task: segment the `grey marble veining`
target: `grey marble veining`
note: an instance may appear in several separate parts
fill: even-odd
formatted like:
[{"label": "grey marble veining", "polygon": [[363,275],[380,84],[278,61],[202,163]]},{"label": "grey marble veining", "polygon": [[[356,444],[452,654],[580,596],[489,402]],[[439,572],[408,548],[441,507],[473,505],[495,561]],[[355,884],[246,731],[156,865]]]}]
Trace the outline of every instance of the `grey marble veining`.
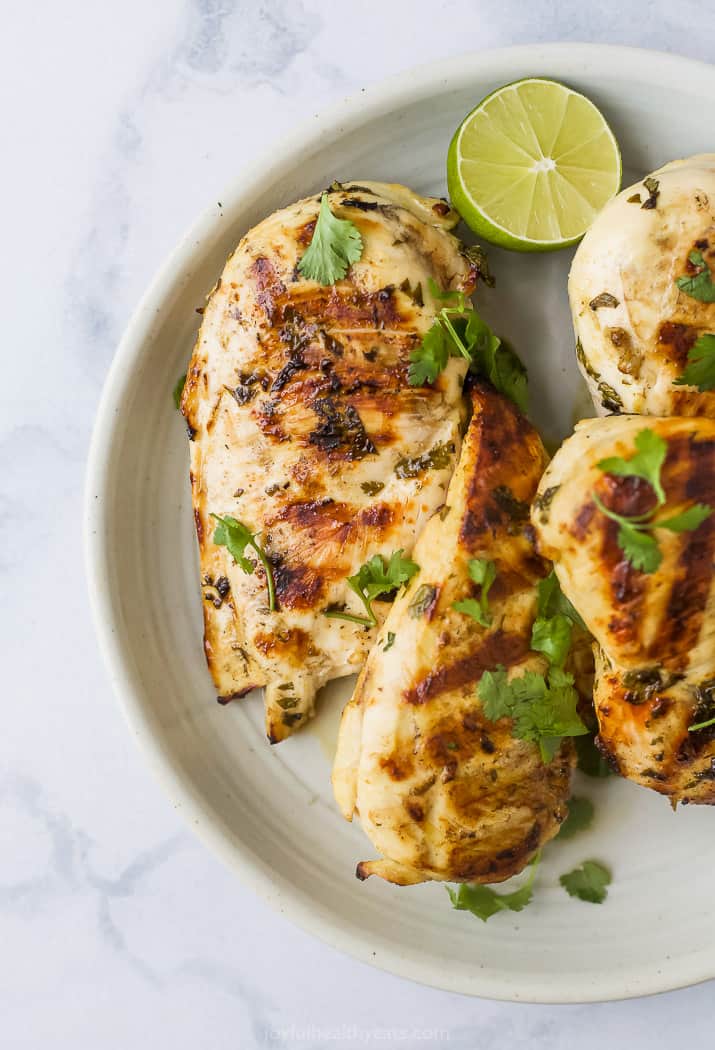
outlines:
[{"label": "grey marble veining", "polygon": [[[315,0],[126,0],[121,4],[41,0],[4,11],[1,72],[5,159],[0,176],[5,192],[2,246],[6,372],[0,417],[0,454],[5,482],[0,500],[5,685],[0,753],[0,1039],[7,1050],[154,1050],[242,1050],[257,1047],[358,1047],[377,1042],[487,1050],[494,1047],[596,1050],[607,1044],[654,1050],[684,1039],[704,1046],[711,1037],[711,986],[644,1001],[568,1008],[514,1006],[471,1000],[412,985],[353,961],[301,933],[258,901],[195,840],[147,772],[114,702],[89,624],[81,552],[81,498],[86,449],[99,391],[119,336],[141,292],[190,219],[255,155],[304,118],[352,91],[406,67],[471,49],[542,40],[597,40],[671,50],[708,60],[715,52],[715,14],[710,3],[604,0],[596,5],[514,0],[364,0],[353,8]],[[398,1033],[409,1028],[422,1033],[408,1042]]]}]

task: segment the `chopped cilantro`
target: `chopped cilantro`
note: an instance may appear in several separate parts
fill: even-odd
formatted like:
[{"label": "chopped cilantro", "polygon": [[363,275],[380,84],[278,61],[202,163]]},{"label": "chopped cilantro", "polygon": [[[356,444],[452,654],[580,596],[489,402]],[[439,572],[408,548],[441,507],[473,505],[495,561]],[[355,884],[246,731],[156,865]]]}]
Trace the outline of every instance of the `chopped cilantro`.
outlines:
[{"label": "chopped cilantro", "polygon": [[489,609],[488,596],[490,588],[496,577],[496,566],[493,561],[485,559],[471,559],[468,564],[469,574],[473,582],[481,586],[479,599],[466,599],[453,603],[453,608],[457,611],[468,615],[478,623],[486,627],[490,626],[492,619]]},{"label": "chopped cilantro", "polygon": [[544,654],[551,665],[562,666],[571,647],[572,629],[571,619],[560,613],[558,613],[551,618],[537,618],[532,626],[531,649]]},{"label": "chopped cilantro", "polygon": [[521,676],[510,679],[503,667],[484,672],[476,690],[485,715],[491,722],[507,716],[513,720],[512,735],[517,738],[538,743],[543,762],[550,762],[557,750],[563,737],[587,734],[588,730],[578,715],[578,694],[575,689],[573,676],[560,668],[551,666],[546,677],[536,672],[528,671]]},{"label": "chopped cilantro", "polygon": [[338,609],[329,609],[324,612],[327,617],[342,619],[369,627],[376,625],[378,621],[372,608],[372,601],[381,596],[391,594],[410,579],[419,570],[419,566],[408,558],[404,557],[401,549],[392,553],[387,563],[381,555],[375,555],[362,565],[357,574],[347,578],[348,585],[360,599],[366,610],[366,616],[357,616]]},{"label": "chopped cilantro", "polygon": [[537,588],[538,596],[537,617],[546,618],[561,614],[567,617],[575,625],[585,628],[584,622],[575,608],[562,592],[558,578],[553,568],[547,577],[540,580]]},{"label": "chopped cilantro", "polygon": [[673,381],[675,385],[686,385],[695,386],[701,393],[715,388],[715,334],[708,333],[699,337],[688,353],[688,364],[680,376]]},{"label": "chopped cilantro", "polygon": [[694,271],[677,278],[676,283],[679,289],[689,296],[699,301],[709,303],[715,302],[715,284],[712,279],[712,273],[700,250],[691,250],[687,258]]},{"label": "chopped cilantro", "polygon": [[643,184],[649,195],[640,207],[644,210],[651,210],[656,208],[657,204],[657,200],[660,192],[659,187],[659,180],[649,176],[643,180]]},{"label": "chopped cilantro", "polygon": [[636,454],[629,459],[616,456],[606,458],[597,462],[597,467],[604,472],[619,476],[635,476],[643,478],[653,487],[660,506],[665,502],[665,496],[660,479],[660,473],[667,454],[667,442],[652,430],[645,428],[638,433],[635,439]]},{"label": "chopped cilantro", "polygon": [[595,810],[592,802],[589,798],[573,797],[568,802],[568,815],[562,824],[558,834],[559,839],[569,839],[581,831],[588,829],[592,824]]},{"label": "chopped cilantro", "polygon": [[664,519],[654,519],[655,512],[666,503],[666,498],[660,475],[667,451],[667,442],[652,430],[646,428],[638,433],[635,440],[636,454],[629,460],[619,457],[610,457],[597,462],[598,468],[612,475],[643,478],[652,486],[657,501],[656,507],[644,514],[627,516],[608,509],[594,492],[593,499],[599,510],[606,516],[619,524],[617,540],[627,559],[636,569],[648,574],[655,572],[662,562],[662,553],[652,529],[664,529],[674,532],[690,531],[696,529],[712,512],[712,508],[703,504],[695,504],[685,511]]},{"label": "chopped cilantro", "polygon": [[533,895],[533,886],[540,857],[538,853],[531,863],[531,871],[525,884],[519,889],[510,893],[499,893],[490,886],[477,884],[460,884],[456,890],[449,886],[446,888],[453,906],[457,910],[468,910],[476,917],[485,922],[496,913],[507,910],[519,912],[531,902]]},{"label": "chopped cilantro", "polygon": [[451,290],[443,291],[430,279],[429,286],[433,298],[448,303],[439,310],[433,324],[423,338],[421,345],[411,353],[408,380],[411,385],[418,386],[433,382],[446,367],[450,357],[462,355],[468,361],[473,371],[489,380],[496,389],[515,402],[522,411],[527,411],[527,370],[513,351],[506,347],[474,309],[469,306],[463,292]]},{"label": "chopped cilantro", "polygon": [[438,591],[437,587],[427,584],[423,584],[417,590],[412,600],[408,606],[408,613],[411,618],[418,619],[428,612],[432,607],[437,597]]},{"label": "chopped cilantro", "polygon": [[265,552],[257,543],[255,534],[250,531],[247,526],[228,515],[222,517],[212,514],[217,523],[213,537],[214,544],[226,547],[236,562],[245,573],[251,575],[255,569],[255,564],[245,556],[246,548],[250,546],[256,553],[264,569],[268,593],[270,611],[276,611],[275,583],[271,564]]},{"label": "chopped cilantro", "polygon": [[298,269],[304,277],[314,280],[323,285],[330,285],[345,277],[350,265],[360,259],[363,249],[363,242],[359,230],[351,221],[340,219],[333,215],[329,205],[327,193],[322,193],[320,208],[310,245],[298,263]]},{"label": "chopped cilantro", "polygon": [[585,626],[580,616],[568,599],[563,594],[553,568],[549,575],[540,581],[537,588],[538,594],[537,617],[532,627],[531,649],[544,654],[552,666],[563,666],[571,646],[573,625]]},{"label": "chopped cilantro", "polygon": [[596,746],[593,735],[579,737],[574,740],[577,754],[577,763],[579,770],[588,776],[596,778],[605,778],[611,776],[611,770],[606,760]]},{"label": "chopped cilantro", "polygon": [[596,311],[600,308],[615,308],[619,306],[619,300],[610,293],[605,291],[600,293],[589,302],[589,306],[591,310]]},{"label": "chopped cilantro", "polygon": [[594,903],[602,903],[607,895],[607,887],[611,882],[611,874],[606,867],[595,861],[586,861],[581,865],[570,872],[561,876],[559,881],[570,895],[584,901]]}]

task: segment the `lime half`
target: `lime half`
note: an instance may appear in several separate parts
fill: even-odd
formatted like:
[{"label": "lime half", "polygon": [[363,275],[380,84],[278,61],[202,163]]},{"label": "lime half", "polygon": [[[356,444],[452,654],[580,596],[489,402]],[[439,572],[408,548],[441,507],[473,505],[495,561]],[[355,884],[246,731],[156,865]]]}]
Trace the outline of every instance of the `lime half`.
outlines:
[{"label": "lime half", "polygon": [[448,184],[451,200],[473,232],[496,245],[522,252],[555,250],[572,244],[581,238],[602,208],[620,190],[621,160],[617,142],[602,114],[589,99],[559,83],[546,79],[528,78],[506,85],[490,94],[465,118],[453,137],[448,154]]}]

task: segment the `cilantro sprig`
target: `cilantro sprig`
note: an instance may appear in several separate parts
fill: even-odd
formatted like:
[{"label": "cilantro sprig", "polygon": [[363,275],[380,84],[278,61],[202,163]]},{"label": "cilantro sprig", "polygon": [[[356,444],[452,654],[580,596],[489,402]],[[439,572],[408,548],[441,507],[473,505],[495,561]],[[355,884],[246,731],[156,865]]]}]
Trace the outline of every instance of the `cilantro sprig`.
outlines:
[{"label": "cilantro sprig", "polygon": [[575,743],[577,755],[577,765],[579,770],[589,777],[603,779],[611,776],[612,772],[607,761],[595,745],[594,737],[592,735],[576,738]]},{"label": "cilantro sprig", "polygon": [[693,732],[708,728],[715,725],[715,716],[704,721],[690,725],[688,728],[688,732]]},{"label": "cilantro sprig", "polygon": [[647,481],[653,489],[661,506],[665,501],[665,495],[660,478],[661,469],[667,455],[667,445],[664,439],[651,430],[646,428],[638,433],[635,439],[636,454],[629,459],[615,456],[600,460],[597,464],[598,468],[607,473],[618,476],[632,476],[639,477]]},{"label": "cilantro sprig", "polygon": [[438,311],[434,322],[423,338],[421,345],[410,354],[409,383],[415,387],[435,382],[438,376],[446,367],[450,358],[461,356],[467,360],[472,370],[488,379],[496,389],[512,400],[523,412],[527,411],[527,371],[515,353],[505,346],[471,305],[461,291],[455,290],[442,291],[430,278],[429,285],[432,297],[446,304]]},{"label": "cilantro sprig", "polygon": [[701,393],[715,388],[715,334],[708,333],[699,337],[688,352],[687,365],[681,375],[673,381],[674,385],[686,385],[695,386]]},{"label": "cilantro sprig", "polygon": [[324,192],[321,197],[320,209],[310,244],[298,263],[298,269],[303,276],[316,281],[322,285],[330,285],[345,277],[349,266],[360,259],[363,249],[362,237],[356,226],[350,221],[337,218],[331,211],[328,201],[328,195]]},{"label": "cilantro sprig", "polygon": [[538,583],[538,595],[537,616],[532,626],[531,649],[544,654],[552,666],[563,666],[571,646],[573,625],[584,626],[583,621],[573,606],[563,594],[554,570]]},{"label": "cilantro sprig", "polygon": [[448,885],[446,888],[453,906],[457,910],[467,910],[484,922],[497,913],[506,910],[520,913],[533,899],[533,886],[541,854],[537,853],[531,863],[531,869],[527,881],[518,890],[508,893],[499,893],[489,885],[461,883],[455,890]]},{"label": "cilantro sprig", "polygon": [[469,616],[482,626],[489,627],[492,622],[488,599],[489,591],[497,575],[496,565],[493,561],[486,559],[471,559],[468,564],[469,575],[473,582],[481,586],[479,599],[465,599],[453,603],[453,609]]},{"label": "cilantro sprig", "polygon": [[550,665],[546,675],[531,671],[510,679],[506,670],[500,666],[483,674],[476,690],[485,715],[492,722],[506,716],[513,720],[512,733],[514,737],[538,743],[544,763],[550,762],[565,736],[574,737],[590,733],[578,714],[579,697],[574,685],[574,676],[563,669],[571,645],[573,625],[584,625],[579,615],[561,591],[554,570],[538,584],[537,616],[532,626],[531,649],[544,654]]},{"label": "cilantro sprig", "polygon": [[588,829],[592,824],[595,812],[595,808],[592,801],[587,798],[574,796],[568,800],[568,813],[558,832],[559,839],[563,840],[571,838],[580,832]]},{"label": "cilantro sprig", "polygon": [[271,564],[263,548],[257,543],[256,536],[246,525],[236,520],[233,516],[227,515],[222,517],[212,513],[211,515],[217,522],[213,537],[214,544],[226,547],[231,555],[245,574],[252,575],[255,570],[255,564],[251,559],[247,558],[245,553],[247,547],[252,548],[258,557],[265,573],[269,602],[269,611],[276,611],[275,581]]},{"label": "cilantro sprig", "polygon": [[602,903],[607,895],[607,888],[611,881],[611,873],[605,866],[595,861],[588,860],[572,871],[563,875],[559,879],[560,883],[571,896],[590,903]]},{"label": "cilantro sprig", "polygon": [[544,763],[551,762],[564,737],[586,735],[588,731],[578,714],[578,694],[575,688],[573,675],[553,665],[545,676],[531,670],[510,680],[504,667],[484,672],[477,689],[485,717],[494,722],[506,716],[513,720],[512,733],[514,737],[538,744]]},{"label": "cilantro sprig", "polygon": [[694,271],[681,276],[676,279],[676,286],[687,295],[699,301],[709,303],[715,302],[715,284],[712,279],[712,273],[701,251],[697,250],[690,250],[688,260]]},{"label": "cilantro sprig", "polygon": [[665,440],[647,427],[635,437],[636,454],[629,459],[615,456],[598,461],[597,466],[603,472],[618,476],[643,478],[649,483],[656,497],[656,505],[648,512],[637,515],[622,515],[605,506],[595,491],[592,496],[597,507],[605,516],[619,524],[617,543],[633,567],[647,574],[655,572],[662,562],[662,551],[652,530],[663,529],[677,533],[694,530],[713,513],[709,505],[696,503],[686,510],[664,519],[655,517],[660,508],[667,502],[660,475],[667,452],[667,444]]},{"label": "cilantro sprig", "polygon": [[366,616],[357,616],[336,607],[325,610],[326,617],[346,620],[369,628],[379,623],[372,607],[372,602],[381,596],[391,594],[396,591],[419,571],[419,566],[412,560],[403,556],[405,552],[401,549],[392,553],[387,563],[381,555],[375,555],[362,565],[356,574],[347,578],[348,585],[360,599],[366,611]]}]

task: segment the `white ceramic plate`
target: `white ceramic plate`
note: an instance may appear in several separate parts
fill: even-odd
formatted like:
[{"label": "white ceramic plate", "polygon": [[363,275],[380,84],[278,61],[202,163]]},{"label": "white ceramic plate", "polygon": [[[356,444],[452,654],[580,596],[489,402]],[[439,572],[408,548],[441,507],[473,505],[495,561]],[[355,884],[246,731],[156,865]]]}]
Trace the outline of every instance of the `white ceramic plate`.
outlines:
[{"label": "white ceramic plate", "polygon": [[[576,792],[593,797],[598,815],[592,830],[546,850],[533,905],[520,914],[499,914],[487,924],[452,910],[442,885],[398,889],[375,879],[362,884],[353,877],[356,861],[375,855],[359,827],[343,822],[333,803],[329,781],[330,757],[340,709],[351,689],[348,681],[326,690],[315,725],[273,749],[264,739],[262,704],[258,694],[226,707],[217,706],[202,654],[200,606],[184,426],[171,401],[172,386],[187,364],[199,319],[195,313],[242,233],[268,213],[337,179],[402,181],[422,192],[445,194],[445,157],[451,134],[467,111],[491,89],[525,75],[544,75],[562,80],[592,98],[608,118],[623,149],[625,180],[638,177],[672,158],[714,149],[703,108],[715,94],[715,69],[673,56],[619,48],[563,44],[479,53],[406,74],[341,105],[273,149],[269,160],[242,174],[217,205],[204,213],[168,260],[139,306],[125,334],[106,383],[91,450],[87,495],[88,570],[99,639],[131,726],[172,798],[202,837],[253,887],[286,915],[334,946],[387,970],[450,990],[504,999],[556,1002],[614,999],[684,986],[715,975],[715,910],[709,905],[715,849],[711,812],[693,807],[674,814],[664,799],[622,781],[581,781]],[[498,288],[480,292],[479,305],[498,332],[512,341],[529,365],[533,417],[551,442],[568,432],[577,416],[590,413],[575,365],[565,286],[571,253],[522,256],[490,251]],[[557,876],[588,857],[609,863],[615,877],[606,903],[596,907],[567,897]]]}]

